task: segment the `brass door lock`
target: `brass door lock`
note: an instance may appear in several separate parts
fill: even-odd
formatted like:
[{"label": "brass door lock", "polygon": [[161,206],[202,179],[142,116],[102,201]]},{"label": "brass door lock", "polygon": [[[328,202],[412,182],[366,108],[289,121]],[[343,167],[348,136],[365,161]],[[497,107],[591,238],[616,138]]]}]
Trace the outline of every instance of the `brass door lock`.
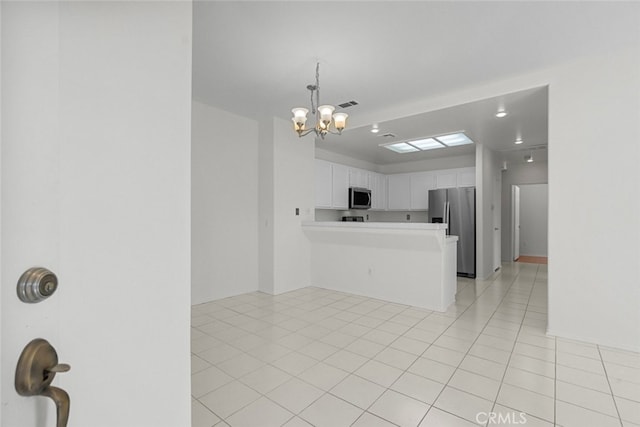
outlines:
[{"label": "brass door lock", "polygon": [[56,427],[66,427],[68,422],[70,406],[70,398],[66,391],[50,385],[54,378],[56,373],[67,372],[71,367],[67,364],[59,364],[56,351],[45,339],[35,338],[23,350],[17,363],[15,378],[15,390],[22,396],[46,396],[53,400],[57,409],[57,420]]}]

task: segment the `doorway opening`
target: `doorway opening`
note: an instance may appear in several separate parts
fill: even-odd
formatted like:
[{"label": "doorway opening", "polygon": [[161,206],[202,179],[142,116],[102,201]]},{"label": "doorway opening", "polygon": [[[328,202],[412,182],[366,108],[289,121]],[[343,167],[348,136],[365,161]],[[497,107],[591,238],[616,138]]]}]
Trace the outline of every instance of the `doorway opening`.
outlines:
[{"label": "doorway opening", "polygon": [[518,262],[524,262],[542,264],[548,264],[548,184],[528,184],[512,185],[512,233],[513,239],[512,260]]}]

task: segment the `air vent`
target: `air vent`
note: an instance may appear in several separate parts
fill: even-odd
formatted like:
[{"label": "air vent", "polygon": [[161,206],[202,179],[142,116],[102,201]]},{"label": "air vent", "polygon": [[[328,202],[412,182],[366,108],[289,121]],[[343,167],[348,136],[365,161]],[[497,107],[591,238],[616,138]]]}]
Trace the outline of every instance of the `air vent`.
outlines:
[{"label": "air vent", "polygon": [[343,108],[347,108],[353,106],[358,105],[358,102],[357,102],[353,100],[340,104],[338,104],[338,107]]},{"label": "air vent", "polygon": [[381,137],[390,138],[395,138],[396,136],[395,134],[391,133],[387,133],[380,135]]}]

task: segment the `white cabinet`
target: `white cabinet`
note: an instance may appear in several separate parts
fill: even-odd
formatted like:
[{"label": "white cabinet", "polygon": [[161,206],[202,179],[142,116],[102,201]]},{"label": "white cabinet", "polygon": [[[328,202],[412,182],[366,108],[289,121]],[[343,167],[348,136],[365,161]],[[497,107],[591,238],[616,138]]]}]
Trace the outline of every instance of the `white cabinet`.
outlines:
[{"label": "white cabinet", "polygon": [[332,164],[326,161],[315,159],[315,204],[316,208],[332,208]]},{"label": "white cabinet", "polygon": [[470,187],[475,186],[476,178],[475,172],[475,168],[467,168],[457,171],[457,187]]},{"label": "white cabinet", "polygon": [[378,173],[372,173],[370,176],[370,181],[372,196],[372,203],[371,210],[387,210],[387,179],[386,175]]},{"label": "white cabinet", "polygon": [[366,188],[369,189],[371,188],[370,178],[373,173],[366,170],[351,168],[349,170],[349,186],[352,187]]},{"label": "white cabinet", "polygon": [[440,189],[441,188],[453,188],[457,187],[457,174],[454,170],[453,172],[436,173],[436,188]]},{"label": "white cabinet", "polygon": [[316,208],[348,210],[348,187],[358,187],[371,189],[372,195],[371,210],[428,210],[428,194],[431,189],[475,186],[475,167],[387,175],[316,159],[315,164],[315,186]]},{"label": "white cabinet", "polygon": [[411,174],[395,174],[387,176],[388,194],[388,210],[407,210],[411,209]]},{"label": "white cabinet", "polygon": [[349,177],[349,168],[346,166],[338,164],[332,164],[332,208],[339,209],[348,209],[348,199]]},{"label": "white cabinet", "polygon": [[332,163],[327,161],[315,159],[315,207],[322,209],[348,209],[349,167]]},{"label": "white cabinet", "polygon": [[412,173],[411,176],[410,188],[411,194],[411,210],[428,210],[428,192],[436,187],[436,176],[431,172],[419,172],[417,173]]}]

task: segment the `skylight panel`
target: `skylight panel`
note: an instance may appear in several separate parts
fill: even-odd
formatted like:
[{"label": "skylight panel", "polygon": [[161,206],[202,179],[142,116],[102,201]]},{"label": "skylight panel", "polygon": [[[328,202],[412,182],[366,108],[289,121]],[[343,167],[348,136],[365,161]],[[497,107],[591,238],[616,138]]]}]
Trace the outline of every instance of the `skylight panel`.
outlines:
[{"label": "skylight panel", "polygon": [[473,141],[467,137],[464,133],[456,133],[454,134],[445,135],[434,137],[439,141],[449,147],[458,146],[462,145],[473,144]]},{"label": "skylight panel", "polygon": [[415,147],[404,142],[399,142],[401,143],[388,144],[382,146],[384,147],[395,152],[400,153],[414,152],[419,151],[419,149]]},{"label": "skylight panel", "polygon": [[408,141],[409,144],[421,150],[428,150],[440,148],[444,148],[444,145],[435,139],[433,138],[426,138],[424,139]]}]

